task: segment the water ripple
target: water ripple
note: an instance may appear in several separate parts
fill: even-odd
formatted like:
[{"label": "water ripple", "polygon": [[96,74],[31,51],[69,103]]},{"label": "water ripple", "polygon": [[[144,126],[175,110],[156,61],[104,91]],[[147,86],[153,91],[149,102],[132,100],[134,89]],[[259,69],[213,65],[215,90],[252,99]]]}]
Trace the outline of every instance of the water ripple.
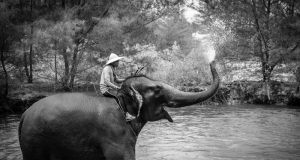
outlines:
[{"label": "water ripple", "polygon": [[[245,105],[241,106],[199,106],[197,105],[178,109],[167,109],[174,120],[174,123],[170,123],[165,120],[148,123],[142,131],[139,137],[136,148],[137,159],[150,160],[177,160],[181,159],[200,160],[244,160],[271,159],[273,160],[300,159],[300,110],[281,107]],[[0,159],[14,160],[22,159],[17,136],[17,128],[20,115],[11,115],[7,116],[0,116]]]}]

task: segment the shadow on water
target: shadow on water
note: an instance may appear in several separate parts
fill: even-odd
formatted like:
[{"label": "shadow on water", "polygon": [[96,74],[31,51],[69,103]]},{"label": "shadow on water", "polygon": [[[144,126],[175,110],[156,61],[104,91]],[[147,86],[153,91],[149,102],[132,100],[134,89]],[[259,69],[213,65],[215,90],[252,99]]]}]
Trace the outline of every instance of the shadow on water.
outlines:
[{"label": "shadow on water", "polygon": [[[142,131],[139,137],[136,148],[137,159],[149,160],[162,159],[174,160],[183,159],[200,160],[223,159],[227,160],[242,159],[252,160],[261,159],[300,159],[300,109],[296,109],[287,107],[250,105],[234,106],[203,106],[196,105],[178,109],[167,109],[175,122],[171,124],[165,120],[148,123]],[[15,159],[19,160],[22,159],[17,136],[17,131],[20,115],[2,115],[0,118],[0,159],[5,159],[10,160]]]}]

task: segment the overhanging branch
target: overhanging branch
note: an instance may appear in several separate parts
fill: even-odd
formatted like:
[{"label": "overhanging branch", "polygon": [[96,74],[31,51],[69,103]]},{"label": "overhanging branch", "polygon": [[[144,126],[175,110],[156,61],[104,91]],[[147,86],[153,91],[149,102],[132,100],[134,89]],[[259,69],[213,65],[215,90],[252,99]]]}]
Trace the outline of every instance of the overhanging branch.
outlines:
[{"label": "overhanging branch", "polygon": [[[158,13],[154,16],[150,18],[148,18],[145,22],[144,20],[144,24],[142,21],[140,25],[139,23],[138,26],[124,32],[124,34],[127,34],[139,29],[140,28],[145,26],[161,18],[162,17],[169,11],[170,7],[171,6],[175,6],[180,2],[181,2],[180,0],[178,1],[175,3],[175,1],[172,5],[162,6],[164,7],[161,12]],[[141,15],[136,19],[142,18]],[[137,21],[138,23],[138,20]]]},{"label": "overhanging branch", "polygon": [[285,54],[282,54],[279,59],[270,65],[270,71],[272,71],[278,63],[282,62],[286,56],[290,55],[292,53],[298,48],[299,44],[300,43],[296,43],[296,45],[292,48]]}]

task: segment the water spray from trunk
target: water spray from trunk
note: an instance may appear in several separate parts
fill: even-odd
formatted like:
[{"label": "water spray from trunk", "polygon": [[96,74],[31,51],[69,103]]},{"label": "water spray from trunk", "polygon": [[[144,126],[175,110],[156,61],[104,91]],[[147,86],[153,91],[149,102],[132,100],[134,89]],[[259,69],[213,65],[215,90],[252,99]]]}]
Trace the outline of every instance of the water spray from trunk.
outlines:
[{"label": "water spray from trunk", "polygon": [[209,63],[210,63],[214,60],[216,55],[215,50],[211,45],[206,52],[205,55],[206,53],[206,57]]},{"label": "water spray from trunk", "polygon": [[201,52],[203,56],[208,62],[209,63],[211,63],[215,58],[216,54],[211,36],[210,34],[196,34],[198,33],[194,34],[194,38],[198,40],[200,43],[199,47],[204,49],[203,50],[202,52]]}]

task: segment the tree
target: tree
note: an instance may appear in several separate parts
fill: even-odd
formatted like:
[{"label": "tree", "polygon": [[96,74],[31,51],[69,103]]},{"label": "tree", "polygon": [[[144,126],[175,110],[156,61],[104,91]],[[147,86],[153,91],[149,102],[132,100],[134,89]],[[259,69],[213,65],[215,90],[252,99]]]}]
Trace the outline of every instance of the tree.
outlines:
[{"label": "tree", "polygon": [[153,25],[154,33],[157,37],[156,45],[161,49],[165,49],[173,46],[174,42],[178,42],[177,43],[180,47],[184,55],[186,55],[195,47],[193,37],[192,35],[194,31],[192,25],[187,22],[185,18],[181,15],[177,13],[160,19],[160,20],[156,21],[154,27]]},{"label": "tree", "polygon": [[0,51],[2,69],[4,73],[5,82],[4,86],[4,93],[1,93],[3,97],[6,97],[8,94],[8,84],[9,76],[8,72],[6,68],[6,61],[12,52],[13,52],[10,47],[14,41],[18,40],[18,35],[19,35],[17,27],[11,22],[10,17],[13,12],[11,12],[7,9],[5,5],[3,6],[5,7],[0,6]]},{"label": "tree", "polygon": [[[229,0],[213,1],[199,0],[197,5],[190,5],[200,12],[206,20],[206,22],[211,22],[220,21],[225,24],[226,29],[233,31],[240,44],[237,48],[244,48],[246,53],[259,58],[261,63],[261,73],[263,78],[262,80],[264,88],[264,93],[267,103],[270,99],[270,89],[269,84],[272,76],[272,72],[277,65],[283,62],[284,59],[295,52],[299,47],[300,39],[298,34],[285,34],[284,28],[288,28],[289,31],[296,29],[291,29],[291,26],[295,25],[295,21],[300,22],[299,15],[300,11],[299,9],[300,5],[298,1],[292,0]],[[298,19],[293,21],[290,19]]]},{"label": "tree", "polygon": [[[101,58],[106,57],[112,51],[124,53],[124,45],[133,45],[137,43],[148,44],[156,41],[153,31],[149,24],[166,15],[171,13],[173,9],[178,11],[178,5],[180,1],[170,1],[166,0],[154,1],[147,0],[139,1],[131,1],[93,0],[89,1],[83,0],[57,0],[53,1],[47,0],[5,0],[0,4],[4,3],[7,11],[11,12],[8,17],[12,25],[18,25],[25,34],[20,34],[21,38],[20,44],[13,47],[8,51],[21,54],[14,58],[23,60],[21,65],[11,62],[7,60],[8,54],[5,50],[3,54],[3,64],[9,64],[13,68],[18,68],[22,72],[21,76],[27,77],[27,82],[32,83],[33,79],[41,78],[50,82],[54,81],[62,84],[63,88],[67,90],[72,90],[79,77],[82,79],[83,71],[91,67],[98,62],[94,60],[100,56],[94,54],[101,52]],[[8,37],[13,37],[14,33],[9,33]],[[6,70],[4,65],[2,70]],[[134,52],[125,54],[134,54]]]}]

